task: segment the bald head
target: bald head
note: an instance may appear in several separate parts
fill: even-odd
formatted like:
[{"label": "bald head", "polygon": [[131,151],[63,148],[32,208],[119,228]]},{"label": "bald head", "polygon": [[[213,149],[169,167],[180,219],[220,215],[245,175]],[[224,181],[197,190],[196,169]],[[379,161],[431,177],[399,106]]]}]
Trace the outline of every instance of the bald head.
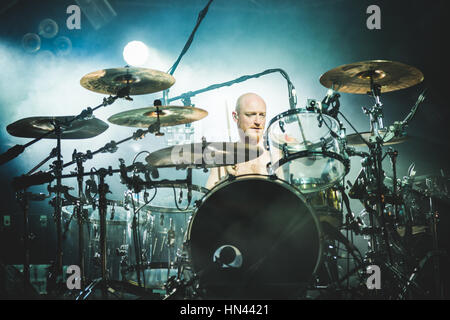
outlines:
[{"label": "bald head", "polygon": [[266,105],[263,99],[258,95],[254,93],[246,93],[242,95],[237,99],[235,110],[237,114],[240,114],[241,110],[246,107],[250,106],[254,106],[263,107],[265,113]]},{"label": "bald head", "polygon": [[264,131],[266,118],[266,105],[263,99],[258,95],[254,93],[245,93],[237,99],[235,111],[233,113],[233,117],[240,131],[239,132],[241,141],[245,141],[245,136],[250,137],[256,143],[260,142]]}]

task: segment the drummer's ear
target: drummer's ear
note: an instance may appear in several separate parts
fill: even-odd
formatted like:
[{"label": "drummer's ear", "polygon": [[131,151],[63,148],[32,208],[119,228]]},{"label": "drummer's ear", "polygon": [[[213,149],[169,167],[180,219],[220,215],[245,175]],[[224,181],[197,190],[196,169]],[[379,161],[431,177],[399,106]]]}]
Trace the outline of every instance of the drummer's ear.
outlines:
[{"label": "drummer's ear", "polygon": [[234,120],[237,121],[238,121],[238,116],[236,112],[234,111],[233,110],[232,115]]}]

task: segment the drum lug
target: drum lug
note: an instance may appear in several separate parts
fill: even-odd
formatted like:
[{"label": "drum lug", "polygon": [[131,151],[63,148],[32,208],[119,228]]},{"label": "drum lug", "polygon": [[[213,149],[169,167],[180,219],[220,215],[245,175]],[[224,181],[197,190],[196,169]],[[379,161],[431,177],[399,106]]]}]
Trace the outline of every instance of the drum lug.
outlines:
[{"label": "drum lug", "polygon": [[288,158],[289,154],[288,150],[287,149],[287,143],[284,143],[282,147],[283,157],[284,158]]},{"label": "drum lug", "polygon": [[199,208],[201,206],[202,202],[201,200],[196,200],[194,203],[194,207]]}]

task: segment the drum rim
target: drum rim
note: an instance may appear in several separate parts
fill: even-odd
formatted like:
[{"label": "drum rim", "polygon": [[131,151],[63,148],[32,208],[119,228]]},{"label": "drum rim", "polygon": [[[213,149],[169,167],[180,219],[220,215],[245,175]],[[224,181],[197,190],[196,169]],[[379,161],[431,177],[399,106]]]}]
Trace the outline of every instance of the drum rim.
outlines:
[{"label": "drum rim", "polygon": [[[324,235],[318,216],[313,208],[306,200],[306,198],[300,190],[291,184],[275,175],[247,174],[236,176],[231,176],[213,187],[200,201],[202,202],[196,207],[189,220],[186,231],[185,242],[189,258],[192,259],[191,244],[191,236],[193,224],[202,206],[209,197],[217,191],[230,184],[239,181],[244,180],[259,179],[272,182],[276,181],[283,187],[293,193],[300,199],[310,212],[317,230],[318,234],[319,249],[317,261],[311,276],[312,279],[323,261],[324,255],[323,241]],[[194,272],[199,272],[194,267],[192,261],[190,263]]]},{"label": "drum rim", "polygon": [[303,108],[297,108],[295,109],[290,109],[279,114],[273,117],[269,122],[267,126],[266,134],[266,138],[268,138],[268,134],[270,130],[271,125],[282,118],[286,117],[287,116],[301,113],[308,114],[315,114],[319,115],[320,114],[325,117],[330,119],[331,121],[335,121],[339,126],[339,122],[334,118],[326,114],[317,112],[315,111],[308,111],[307,109]]},{"label": "drum rim", "polygon": [[303,150],[290,154],[286,157],[282,158],[275,163],[271,164],[271,168],[274,172],[285,164],[294,160],[301,158],[312,156],[325,156],[337,160],[343,164],[345,169],[343,174],[338,178],[334,181],[337,181],[349,173],[350,169],[350,159],[346,158],[339,154],[334,152],[328,151],[315,151]]}]

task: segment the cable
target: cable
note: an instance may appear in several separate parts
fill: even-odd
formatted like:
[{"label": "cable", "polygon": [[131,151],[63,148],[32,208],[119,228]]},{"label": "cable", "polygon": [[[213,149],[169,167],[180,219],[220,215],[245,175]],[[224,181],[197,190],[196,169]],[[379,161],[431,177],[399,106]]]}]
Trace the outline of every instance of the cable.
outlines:
[{"label": "cable", "polygon": [[175,71],[182,58],[188,50],[192,43],[195,34],[202,21],[206,15],[208,11],[209,7],[213,0],[210,0],[206,6],[200,12],[198,16],[197,22],[195,26],[182,51],[177,59],[170,69],[168,71],[172,76]]},{"label": "cable", "polygon": [[188,203],[186,208],[184,209],[180,208],[178,204],[177,198],[176,197],[176,193],[175,186],[172,186],[174,194],[175,204],[178,210],[181,211],[187,211],[189,209],[190,203],[190,202]]},{"label": "cable", "polygon": [[134,158],[132,164],[134,165],[136,160],[138,156],[144,153],[147,153],[148,155],[152,154],[148,151],[142,151],[138,153]]},{"label": "cable", "polygon": [[346,122],[350,125],[355,132],[360,138],[364,143],[364,144],[368,146],[370,150],[370,145],[368,143],[356,129],[349,120],[345,117],[341,111],[337,112],[343,117]]},{"label": "cable", "polygon": [[182,94],[178,96],[167,100],[168,103],[177,100],[190,98],[200,93],[206,92],[212,90],[214,90],[226,86],[230,86],[237,83],[243,82],[250,79],[254,78],[258,78],[264,75],[272,73],[279,72],[286,80],[288,84],[289,95],[290,101],[292,97],[292,89],[295,89],[287,74],[284,70],[278,68],[276,69],[268,69],[262,72],[255,74],[249,75],[245,75],[230,81],[225,82],[211,85],[205,88],[194,91],[190,91]]}]

